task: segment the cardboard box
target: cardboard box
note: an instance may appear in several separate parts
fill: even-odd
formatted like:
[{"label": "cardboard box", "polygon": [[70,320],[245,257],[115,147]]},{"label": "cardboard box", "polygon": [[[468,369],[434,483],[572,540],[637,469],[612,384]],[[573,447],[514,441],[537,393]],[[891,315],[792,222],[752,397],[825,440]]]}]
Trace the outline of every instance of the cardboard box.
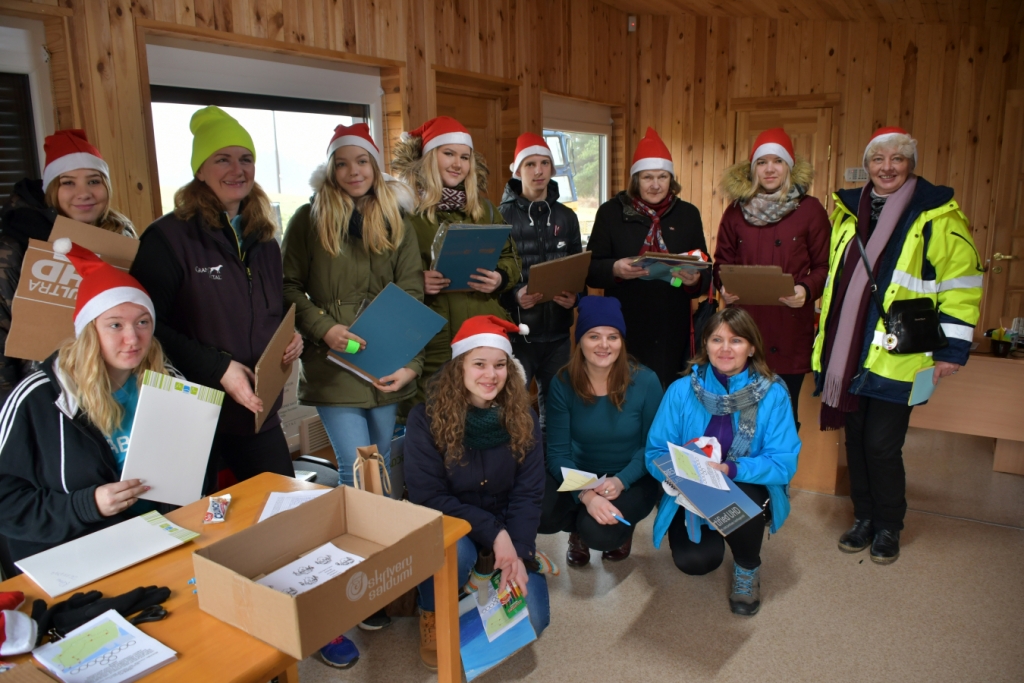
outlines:
[{"label": "cardboard box", "polygon": [[29,240],[22,267],[21,276],[12,306],[12,321],[5,348],[5,356],[42,362],[55,351],[63,341],[74,336],[74,310],[81,278],[66,256],[54,254],[52,244],[57,238],[68,237],[75,243],[96,253],[106,262],[127,272],[135,258],[139,244],[138,240],[75,221],[62,216],[56,219],[49,241]]},{"label": "cardboard box", "polygon": [[[441,569],[444,551],[442,514],[437,511],[343,486],[293,509],[282,513],[193,553],[199,608],[300,660],[306,657]],[[255,580],[289,563],[327,542],[366,559],[343,573],[296,597],[256,584]]]}]

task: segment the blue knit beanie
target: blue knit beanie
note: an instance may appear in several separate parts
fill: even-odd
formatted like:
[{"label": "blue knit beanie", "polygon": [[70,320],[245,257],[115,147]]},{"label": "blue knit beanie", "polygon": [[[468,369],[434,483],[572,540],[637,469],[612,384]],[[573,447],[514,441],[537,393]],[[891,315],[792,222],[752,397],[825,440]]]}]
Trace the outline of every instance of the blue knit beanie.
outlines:
[{"label": "blue knit beanie", "polygon": [[626,333],[626,325],[622,314],[620,301],[616,297],[598,296],[589,295],[582,298],[578,305],[578,317],[575,332],[575,337],[577,344],[585,333],[596,327],[608,326],[617,329],[624,337]]}]

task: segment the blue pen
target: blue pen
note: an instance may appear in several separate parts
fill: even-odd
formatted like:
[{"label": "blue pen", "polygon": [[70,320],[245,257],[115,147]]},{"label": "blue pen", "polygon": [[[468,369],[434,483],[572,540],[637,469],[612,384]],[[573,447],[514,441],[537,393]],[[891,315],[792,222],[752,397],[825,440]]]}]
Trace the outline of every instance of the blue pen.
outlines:
[{"label": "blue pen", "polygon": [[617,521],[622,523],[628,526],[632,526],[631,525],[628,521],[621,517],[617,515],[613,515],[613,516]]}]

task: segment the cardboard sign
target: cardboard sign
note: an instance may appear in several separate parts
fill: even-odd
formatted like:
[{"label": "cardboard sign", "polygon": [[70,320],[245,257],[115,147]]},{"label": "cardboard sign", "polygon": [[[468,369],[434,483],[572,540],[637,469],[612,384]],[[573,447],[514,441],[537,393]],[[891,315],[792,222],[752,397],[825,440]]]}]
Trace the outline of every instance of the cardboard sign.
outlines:
[{"label": "cardboard sign", "polygon": [[794,279],[791,274],[783,272],[780,266],[767,265],[763,266],[749,266],[730,264],[725,264],[720,267],[720,276],[727,293],[740,296],[738,305],[766,305],[783,306],[778,298],[794,296]]},{"label": "cardboard sign", "polygon": [[576,293],[585,291],[585,284],[593,254],[588,250],[580,253],[533,265],[529,272],[528,294],[542,293],[543,297],[539,303],[547,302],[563,292]]},{"label": "cardboard sign", "polygon": [[51,232],[50,243],[31,239],[22,265],[20,280],[12,306],[12,322],[5,349],[5,356],[42,362],[53,353],[64,340],[74,336],[74,310],[81,278],[65,255],[54,254],[52,242],[62,237],[68,237],[75,243],[96,253],[106,262],[124,271],[129,269],[137,253],[139,241],[63,217],[58,217]]},{"label": "cardboard sign", "polygon": [[255,367],[255,382],[254,393],[263,401],[264,409],[255,416],[255,434],[259,432],[290,376],[292,371],[292,363],[284,364],[282,361],[285,350],[292,341],[295,331],[295,304],[292,304]]}]

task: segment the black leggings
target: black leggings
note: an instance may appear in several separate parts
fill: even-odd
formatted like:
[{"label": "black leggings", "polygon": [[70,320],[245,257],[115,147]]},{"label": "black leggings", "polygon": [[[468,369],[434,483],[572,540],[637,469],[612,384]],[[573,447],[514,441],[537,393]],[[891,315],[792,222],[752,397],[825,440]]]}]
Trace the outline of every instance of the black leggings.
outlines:
[{"label": "black leggings", "polygon": [[541,521],[538,533],[551,534],[567,531],[578,533],[585,544],[594,550],[607,551],[621,547],[630,537],[635,526],[650,514],[662,491],[660,484],[646,473],[611,502],[632,526],[621,524],[602,525],[591,517],[584,504],[577,502],[569,492],[558,493],[559,484],[548,472],[546,479]]},{"label": "black leggings", "polygon": [[[724,558],[724,545],[728,543],[736,563],[747,570],[761,566],[760,553],[766,521],[762,512],[725,538],[711,527],[703,527],[700,542],[695,543],[689,539],[685,522],[685,509],[679,508],[667,532],[674,562],[681,571],[689,575],[703,575],[715,570],[720,566]],[[763,508],[768,498],[767,488],[763,485],[735,482],[754,502]]]},{"label": "black leggings", "polygon": [[229,467],[239,482],[265,472],[277,473],[285,476],[294,477],[294,471],[286,438],[282,429],[278,427],[257,434],[245,435],[237,435],[218,432],[215,436],[210,453],[204,490],[208,494],[217,490],[217,473],[224,466]]}]

